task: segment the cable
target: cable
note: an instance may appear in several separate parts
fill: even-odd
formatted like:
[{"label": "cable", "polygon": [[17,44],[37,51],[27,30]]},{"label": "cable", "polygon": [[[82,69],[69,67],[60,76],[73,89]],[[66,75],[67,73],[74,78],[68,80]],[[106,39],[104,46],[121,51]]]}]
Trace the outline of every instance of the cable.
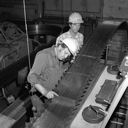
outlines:
[{"label": "cable", "polygon": [[29,40],[28,35],[27,24],[26,15],[26,11],[25,0],[23,0],[24,14],[25,24],[25,28],[27,40],[27,47],[28,59],[29,67],[29,71],[31,68],[31,62],[30,57],[30,53]]}]

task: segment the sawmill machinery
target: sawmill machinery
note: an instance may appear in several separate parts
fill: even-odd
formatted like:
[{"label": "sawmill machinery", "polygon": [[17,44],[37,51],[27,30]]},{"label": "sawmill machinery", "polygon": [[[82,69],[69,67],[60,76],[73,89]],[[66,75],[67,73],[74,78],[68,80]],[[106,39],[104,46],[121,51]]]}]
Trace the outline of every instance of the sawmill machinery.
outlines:
[{"label": "sawmill machinery", "polygon": [[87,41],[85,41],[83,46],[77,56],[75,61],[64,75],[61,80],[59,80],[58,84],[55,90],[59,95],[59,96],[50,101],[46,101],[46,109],[34,124],[35,127],[52,128],[86,128],[84,127],[91,128],[111,128],[122,127],[126,128],[127,116],[127,57],[127,49],[128,45],[127,34],[127,28],[128,30],[127,22],[104,21],[99,23],[97,27]]},{"label": "sawmill machinery", "polygon": [[[63,77],[59,80],[55,90],[59,95],[59,96],[51,100],[46,99],[44,104],[45,108],[44,112],[38,117],[36,117],[36,113],[30,109],[32,108],[31,97],[29,94],[29,88],[28,83],[24,83],[24,87],[25,86],[23,95],[20,95],[14,102],[9,105],[1,112],[0,117],[0,123],[3,127],[12,128],[25,128],[26,121],[33,124],[30,125],[33,127],[50,128],[118,128],[127,128],[128,116],[128,99],[127,84],[128,80],[127,76],[128,68],[128,36],[128,23],[125,21],[108,21],[104,20],[98,22],[97,26],[91,34],[87,35],[84,34],[85,38],[83,47],[80,50],[75,59],[74,63],[71,64],[68,70],[64,73]],[[52,45],[53,41],[46,45],[42,44],[30,53],[28,51],[28,56],[25,56],[16,61],[0,71],[0,75],[1,89],[3,88],[13,80],[17,78],[17,72],[26,66],[30,68],[36,53],[40,50],[48,47]],[[25,22],[27,42],[28,44],[28,34],[33,35],[41,35],[45,33],[49,34],[50,33],[55,34],[51,26],[47,26],[36,24],[27,27],[26,16],[25,17]],[[55,36],[61,31],[57,28],[58,32]],[[43,29],[45,31],[39,31]],[[23,14],[26,15],[26,13]]]},{"label": "sawmill machinery", "polygon": [[[84,127],[93,128],[105,128],[127,127],[127,88],[127,49],[128,45],[127,34],[128,26],[127,22],[103,21],[98,23],[98,25],[93,32],[85,41],[83,46],[80,51],[76,57],[75,61],[71,65],[62,78],[58,81],[58,85],[56,86],[55,91],[60,95],[52,100],[46,100],[44,106],[45,104],[45,110],[40,117],[36,117],[36,120],[33,119],[34,118],[34,114],[29,121],[33,120],[32,123],[33,126],[39,125],[40,127],[49,128],[86,128]],[[32,106],[29,93],[23,96],[19,98],[2,112],[1,113],[1,118],[4,122],[8,120],[10,127],[17,127],[19,128],[19,124],[26,121],[26,113]],[[1,81],[5,82],[4,77],[1,76]],[[14,73],[14,71],[11,71],[12,68],[10,66],[10,74]],[[16,68],[20,67],[18,63],[17,64]],[[21,62],[26,63],[26,61],[21,60]]]}]

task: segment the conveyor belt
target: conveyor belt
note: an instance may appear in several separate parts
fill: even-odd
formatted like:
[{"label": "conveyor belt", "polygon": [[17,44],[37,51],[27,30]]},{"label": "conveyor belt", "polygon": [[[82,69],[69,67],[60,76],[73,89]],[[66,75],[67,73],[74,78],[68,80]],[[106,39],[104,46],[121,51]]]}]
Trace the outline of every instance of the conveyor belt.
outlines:
[{"label": "conveyor belt", "polygon": [[[107,42],[111,37],[113,33],[117,30],[119,26],[117,25],[113,25],[103,24],[101,23],[94,32],[91,36],[90,39],[85,42],[85,44],[80,51],[75,61],[67,72],[59,82],[58,86],[57,86],[56,90],[59,94],[61,96],[65,97],[69,99],[66,104],[65,100],[65,105],[55,104],[54,105],[54,101],[50,103],[49,103],[47,108],[40,118],[40,124],[37,124],[44,128],[69,128],[72,121],[83,103],[87,98],[90,92],[94,87],[94,84],[98,79],[105,66],[105,65],[100,63],[100,61],[99,61],[103,51],[106,46]],[[71,99],[72,104],[68,105],[68,104]]]},{"label": "conveyor belt", "polygon": [[101,24],[101,26],[100,24],[96,30],[95,30],[93,34],[90,38],[87,43],[87,45],[86,45],[81,49],[80,54],[81,55],[83,55],[95,57],[97,58],[100,57],[101,54],[105,47],[107,42],[111,37],[115,30],[116,30],[117,26],[113,25],[114,26],[110,25],[105,25]]}]

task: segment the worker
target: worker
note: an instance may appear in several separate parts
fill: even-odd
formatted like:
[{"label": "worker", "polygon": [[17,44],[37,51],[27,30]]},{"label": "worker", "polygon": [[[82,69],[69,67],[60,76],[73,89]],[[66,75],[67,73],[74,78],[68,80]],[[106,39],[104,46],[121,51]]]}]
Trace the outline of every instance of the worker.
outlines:
[{"label": "worker", "polygon": [[78,43],[76,39],[70,38],[65,38],[64,40],[60,40],[56,47],[55,45],[51,47],[38,52],[35,58],[34,63],[29,73],[27,78],[29,83],[31,84],[33,88],[37,90],[44,96],[49,99],[54,98],[54,96],[58,96],[59,95],[55,92],[53,90],[62,76],[65,71],[66,71],[68,67],[63,63],[66,58],[70,56],[75,56],[76,52],[78,48]]},{"label": "worker", "polygon": [[[45,109],[44,108],[44,103],[46,99],[51,99],[58,95],[57,92],[54,91],[56,86],[63,75],[64,72],[68,69],[69,65],[70,64],[64,63],[67,59],[67,58],[71,58],[76,55],[76,52],[78,48],[78,43],[76,39],[72,38],[66,38],[62,40],[56,45],[53,45],[52,47],[42,50],[37,53],[32,67],[28,75],[27,79],[29,83],[30,83],[32,87],[30,92],[32,93],[31,99],[34,111],[36,110],[39,116]],[[42,96],[44,100],[42,102],[41,98]]]},{"label": "worker", "polygon": [[69,27],[70,27],[68,31],[62,34],[57,38],[56,43],[57,44],[58,44],[60,40],[65,38],[70,37],[77,39],[79,45],[79,49],[78,50],[82,47],[84,38],[83,34],[79,32],[80,26],[81,28],[81,23],[85,23],[84,22],[81,15],[77,12],[74,12],[70,14],[68,22],[69,23]]}]

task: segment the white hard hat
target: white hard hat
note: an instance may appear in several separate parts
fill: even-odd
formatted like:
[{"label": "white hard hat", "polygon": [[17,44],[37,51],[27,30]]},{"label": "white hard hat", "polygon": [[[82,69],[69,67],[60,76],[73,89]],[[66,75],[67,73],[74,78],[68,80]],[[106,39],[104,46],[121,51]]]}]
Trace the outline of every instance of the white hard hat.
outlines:
[{"label": "white hard hat", "polygon": [[66,38],[63,40],[62,41],[68,48],[71,53],[75,56],[76,55],[78,51],[78,46],[79,48],[78,43],[78,41],[76,39],[72,38]]},{"label": "white hard hat", "polygon": [[77,12],[72,13],[69,17],[69,23],[83,23],[84,22],[81,15]]}]

